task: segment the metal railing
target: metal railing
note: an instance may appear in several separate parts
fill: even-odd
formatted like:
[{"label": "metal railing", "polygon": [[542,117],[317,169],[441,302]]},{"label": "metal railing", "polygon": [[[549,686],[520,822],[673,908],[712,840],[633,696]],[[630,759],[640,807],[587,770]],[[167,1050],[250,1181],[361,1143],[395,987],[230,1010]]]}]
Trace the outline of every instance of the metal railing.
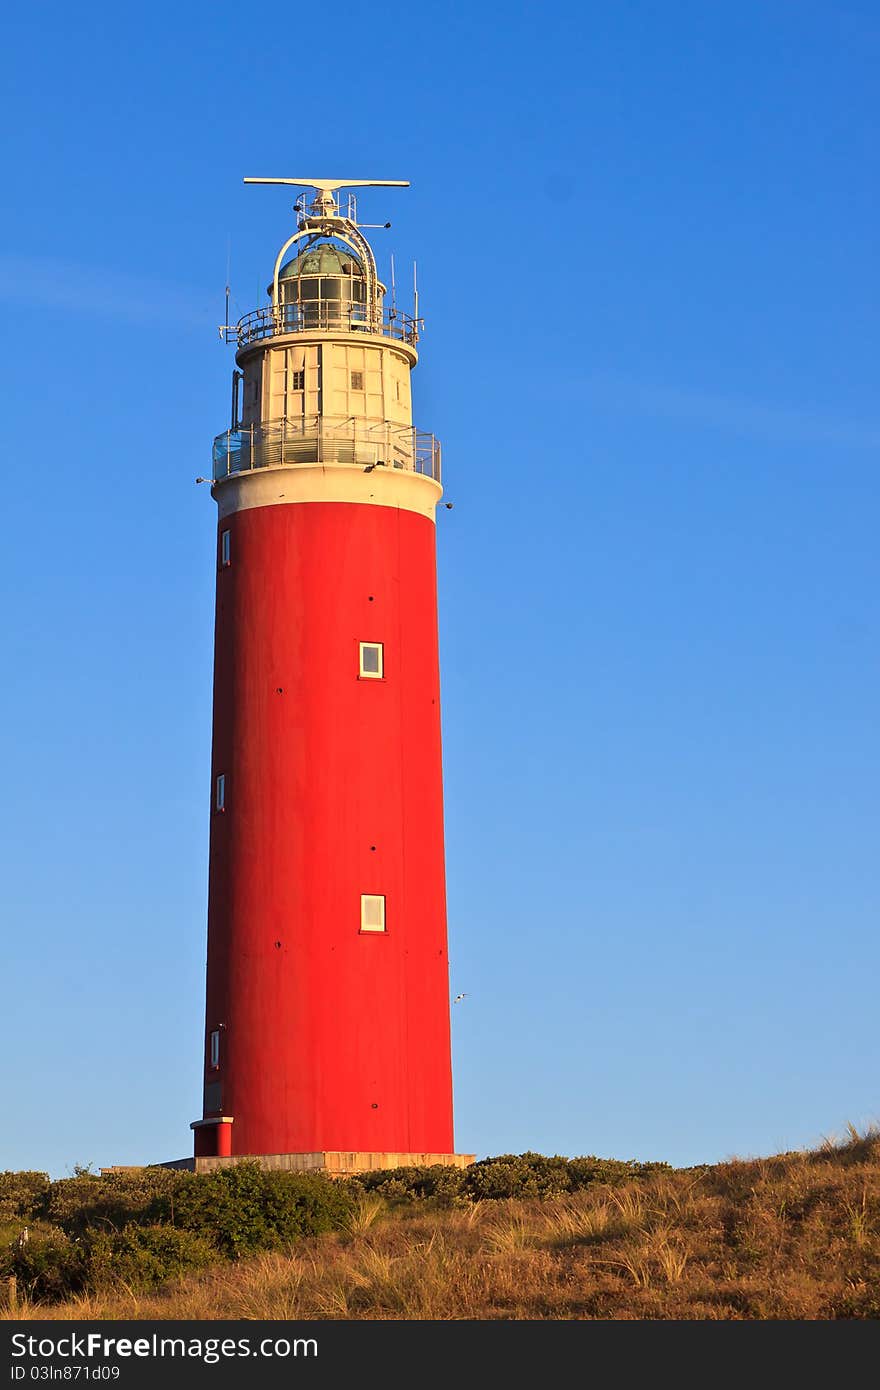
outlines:
[{"label": "metal railing", "polygon": [[306,331],[332,331],[377,334],[413,344],[417,343],[422,321],[400,312],[387,312],[370,318],[366,305],[353,302],[316,300],[284,305],[277,308],[269,306],[255,310],[244,316],[227,336],[237,338],[238,346],[242,347],[274,337]]},{"label": "metal railing", "polygon": [[333,417],[314,416],[272,421],[227,431],[215,438],[212,452],[214,481],[265,467],[292,466],[314,464],[393,468],[415,472],[441,482],[441,447],[433,435],[410,427],[402,427],[384,422],[374,424],[357,418],[339,419]]}]

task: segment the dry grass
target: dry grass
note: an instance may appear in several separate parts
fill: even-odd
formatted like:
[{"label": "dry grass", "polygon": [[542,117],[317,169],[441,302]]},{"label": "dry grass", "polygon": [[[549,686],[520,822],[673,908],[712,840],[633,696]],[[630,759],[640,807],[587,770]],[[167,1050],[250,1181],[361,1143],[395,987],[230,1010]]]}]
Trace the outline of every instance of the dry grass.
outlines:
[{"label": "dry grass", "polygon": [[480,1202],[467,1209],[437,1210],[415,1204],[395,1211],[375,1197],[364,1197],[345,1233],[304,1241],[288,1252],[266,1254],[189,1277],[146,1297],[123,1293],[80,1298],[61,1305],[36,1307],[23,1300],[0,1316],[49,1319],[122,1318],[191,1319],[719,1319],[880,1317],[880,1136],[851,1134],[845,1145],[826,1145],[817,1151],[657,1175],[622,1188],[594,1187],[562,1199]]}]

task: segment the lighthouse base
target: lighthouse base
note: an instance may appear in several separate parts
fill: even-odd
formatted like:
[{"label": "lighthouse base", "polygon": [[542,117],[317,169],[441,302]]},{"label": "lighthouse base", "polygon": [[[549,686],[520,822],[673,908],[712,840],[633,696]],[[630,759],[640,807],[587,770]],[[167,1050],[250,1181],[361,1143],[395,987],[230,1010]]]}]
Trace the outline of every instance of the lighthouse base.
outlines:
[{"label": "lighthouse base", "polygon": [[169,1162],[157,1166],[200,1173],[209,1172],[241,1162],[256,1162],[262,1169],[310,1173],[322,1173],[332,1177],[346,1177],[365,1172],[407,1167],[441,1166],[465,1168],[475,1161],[475,1154],[329,1151],[265,1155],[201,1156]]}]

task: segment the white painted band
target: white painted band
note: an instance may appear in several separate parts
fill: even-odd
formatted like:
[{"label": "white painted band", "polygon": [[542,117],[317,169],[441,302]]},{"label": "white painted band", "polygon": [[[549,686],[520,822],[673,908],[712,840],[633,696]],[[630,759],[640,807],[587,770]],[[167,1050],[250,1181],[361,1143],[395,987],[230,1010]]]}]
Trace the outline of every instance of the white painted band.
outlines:
[{"label": "white painted band", "polygon": [[417,513],[435,521],[435,506],[442,495],[442,486],[427,476],[410,471],[376,466],[367,473],[363,467],[335,464],[296,465],[265,468],[233,475],[215,482],[211,492],[217,502],[220,521],[241,510],[266,506],[314,502],[340,502],[393,507]]}]

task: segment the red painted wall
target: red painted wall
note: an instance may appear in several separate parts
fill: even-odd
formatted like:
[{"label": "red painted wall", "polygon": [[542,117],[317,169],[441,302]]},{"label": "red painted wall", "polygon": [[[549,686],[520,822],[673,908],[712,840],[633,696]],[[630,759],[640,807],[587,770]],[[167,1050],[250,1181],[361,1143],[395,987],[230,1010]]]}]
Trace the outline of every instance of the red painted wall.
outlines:
[{"label": "red painted wall", "polygon": [[[417,513],[366,504],[302,503],[243,510],[220,524],[231,532],[231,565],[218,570],[216,625],[206,1040],[212,1029],[221,1027],[220,1069],[211,1070],[206,1046],[206,1081],[222,1084],[220,1105],[204,1112],[231,1115],[233,1154],[336,1150],[453,1152],[434,525]],[[387,932],[360,934],[360,894],[385,894]],[[358,678],[360,640],[384,642],[385,679]],[[214,811],[215,777],[226,776],[226,810]]]}]

